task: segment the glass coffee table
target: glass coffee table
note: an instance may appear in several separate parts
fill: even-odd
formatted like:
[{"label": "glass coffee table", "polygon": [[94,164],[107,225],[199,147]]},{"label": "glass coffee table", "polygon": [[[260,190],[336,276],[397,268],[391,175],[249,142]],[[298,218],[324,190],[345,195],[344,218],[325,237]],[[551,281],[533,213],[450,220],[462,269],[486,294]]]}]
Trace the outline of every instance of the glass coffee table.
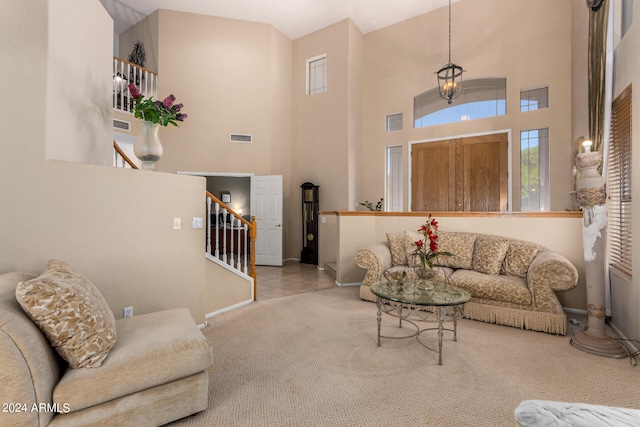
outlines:
[{"label": "glass coffee table", "polygon": [[[388,281],[377,282],[370,286],[371,292],[377,296],[377,306],[378,346],[381,346],[381,338],[402,339],[415,337],[420,344],[430,350],[438,352],[439,359],[437,364],[442,365],[442,343],[444,331],[453,332],[453,341],[457,341],[457,319],[463,315],[464,304],[470,300],[471,295],[467,292],[436,278],[428,280],[404,280],[399,283],[392,283]],[[413,334],[401,337],[381,336],[382,312],[399,319],[399,327],[402,328],[403,321],[411,324],[417,329]],[[438,350],[430,347],[420,340],[420,336],[424,331],[438,330]],[[419,327],[416,321],[437,323],[437,327],[425,328]],[[453,329],[448,329],[444,327],[445,322],[453,322]]]}]

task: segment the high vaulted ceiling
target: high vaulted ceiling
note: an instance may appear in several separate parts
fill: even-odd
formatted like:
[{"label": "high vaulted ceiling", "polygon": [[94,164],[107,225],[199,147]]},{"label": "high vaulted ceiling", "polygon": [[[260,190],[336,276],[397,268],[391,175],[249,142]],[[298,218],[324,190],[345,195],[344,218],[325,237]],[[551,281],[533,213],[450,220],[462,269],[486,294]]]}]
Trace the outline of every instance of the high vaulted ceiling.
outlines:
[{"label": "high vaulted ceiling", "polygon": [[[100,0],[107,11],[114,19],[114,32],[118,34],[136,24],[145,17],[159,9],[173,10],[271,24],[289,38],[293,40],[347,18],[351,18],[364,34],[449,5],[449,0]],[[460,0],[450,0],[454,3]]]}]

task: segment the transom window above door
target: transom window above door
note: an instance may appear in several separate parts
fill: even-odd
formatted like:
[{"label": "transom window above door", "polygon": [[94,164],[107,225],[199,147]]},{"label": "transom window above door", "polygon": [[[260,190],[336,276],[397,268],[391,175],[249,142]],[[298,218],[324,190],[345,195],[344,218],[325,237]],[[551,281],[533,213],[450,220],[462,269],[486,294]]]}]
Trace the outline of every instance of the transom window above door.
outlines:
[{"label": "transom window above door", "polygon": [[462,81],[462,93],[452,105],[448,104],[446,100],[441,97],[437,88],[424,92],[414,98],[414,127],[419,128],[429,126],[497,116],[506,115],[506,78],[486,78]]}]

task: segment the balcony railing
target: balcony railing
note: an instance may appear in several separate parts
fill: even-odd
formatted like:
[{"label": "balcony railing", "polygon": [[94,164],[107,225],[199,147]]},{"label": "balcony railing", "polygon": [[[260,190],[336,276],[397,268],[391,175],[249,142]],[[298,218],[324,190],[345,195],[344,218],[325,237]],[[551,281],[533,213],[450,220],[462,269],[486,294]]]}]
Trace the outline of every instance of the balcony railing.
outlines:
[{"label": "balcony railing", "polygon": [[131,97],[128,88],[129,83],[134,83],[140,90],[143,96],[156,98],[157,94],[157,87],[158,75],[154,72],[117,57],[113,57],[113,106],[114,110],[132,114],[133,99]]}]

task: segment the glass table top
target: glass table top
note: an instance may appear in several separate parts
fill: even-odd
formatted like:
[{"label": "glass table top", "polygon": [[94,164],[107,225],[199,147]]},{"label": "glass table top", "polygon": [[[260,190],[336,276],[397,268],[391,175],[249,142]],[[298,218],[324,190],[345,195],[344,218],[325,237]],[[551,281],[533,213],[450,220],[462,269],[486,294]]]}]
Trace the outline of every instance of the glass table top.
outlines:
[{"label": "glass table top", "polygon": [[377,282],[370,286],[371,292],[381,298],[405,304],[432,306],[451,306],[465,303],[471,299],[471,295],[465,291],[440,280],[404,280],[400,285],[386,281]]}]

